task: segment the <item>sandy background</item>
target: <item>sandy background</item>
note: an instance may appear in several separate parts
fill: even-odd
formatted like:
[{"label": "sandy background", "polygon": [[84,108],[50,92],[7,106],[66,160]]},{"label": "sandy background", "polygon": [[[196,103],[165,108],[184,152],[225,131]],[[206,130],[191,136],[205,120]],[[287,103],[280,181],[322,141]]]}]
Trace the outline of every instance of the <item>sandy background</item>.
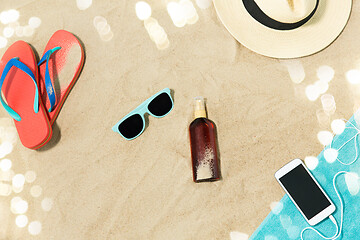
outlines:
[{"label": "sandy background", "polygon": [[[194,2],[199,18],[197,23],[180,28],[175,27],[167,13],[165,1],[148,1],[153,9],[153,16],[166,31],[170,44],[168,48],[159,51],[149,37],[142,22],[136,16],[134,8],[137,1],[95,1],[84,11],[79,10],[75,1],[2,1],[0,10],[16,9],[20,12],[19,23],[25,25],[31,16],[39,17],[42,22],[31,37],[10,37],[7,46],[19,39],[30,42],[40,55],[52,33],[59,29],[65,29],[77,35],[85,45],[86,60],[83,72],[68,98],[56,122],[53,139],[47,146],[37,151],[25,149],[18,140],[12,152],[6,157],[12,161],[13,174],[25,174],[28,170],[36,173],[36,180],[25,184],[22,192],[0,197],[0,239],[217,239],[230,239],[230,231],[251,235],[270,211],[270,204],[285,195],[273,177],[274,172],[291,159],[317,155],[323,147],[317,139],[317,132],[330,129],[330,119],[349,118],[357,108],[360,98],[358,86],[349,84],[345,73],[352,69],[360,69],[360,3],[355,1],[349,23],[342,34],[330,47],[315,55],[297,60],[305,73],[305,78],[301,84],[293,83],[284,62],[255,54],[236,42],[218,20],[213,5],[207,9],[199,9]],[[188,126],[192,120],[192,99],[199,95],[206,97],[209,118],[217,124],[222,178],[219,182],[195,184],[192,179]],[[149,118],[149,125],[141,137],[129,142],[110,130],[116,122],[150,96],[165,87],[172,88],[174,95],[174,110],[163,119]],[[328,93],[334,96],[336,103],[336,113],[330,116],[327,123],[319,122],[316,114],[322,109],[320,98],[310,102],[305,94],[305,87],[318,80],[317,70],[322,64],[334,68],[335,76],[329,84]],[[40,235],[32,236],[28,231],[28,226],[20,229],[15,223],[15,215],[10,211],[11,199],[17,195],[28,202],[27,215],[29,222],[38,221],[42,224]],[[93,25],[94,16],[105,16],[113,34],[112,40],[103,41]],[[1,107],[0,114],[3,129],[11,129],[10,118]],[[41,196],[34,198],[29,192],[35,184],[42,188]],[[44,211],[40,203],[45,197],[53,203],[50,211]]]}]

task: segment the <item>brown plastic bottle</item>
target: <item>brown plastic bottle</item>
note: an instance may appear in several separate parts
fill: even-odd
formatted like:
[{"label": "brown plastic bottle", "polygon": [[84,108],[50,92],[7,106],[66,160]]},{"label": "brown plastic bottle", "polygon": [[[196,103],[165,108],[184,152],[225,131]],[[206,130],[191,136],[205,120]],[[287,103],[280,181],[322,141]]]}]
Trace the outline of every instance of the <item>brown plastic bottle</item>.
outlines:
[{"label": "brown plastic bottle", "polygon": [[211,120],[207,119],[206,111],[205,106],[205,102],[203,97],[195,97],[195,110],[194,112],[195,118],[189,126],[189,130],[191,150],[192,163],[193,177],[193,182],[215,181],[220,179],[220,173],[219,166],[218,153],[216,139],[216,131],[215,124]]}]

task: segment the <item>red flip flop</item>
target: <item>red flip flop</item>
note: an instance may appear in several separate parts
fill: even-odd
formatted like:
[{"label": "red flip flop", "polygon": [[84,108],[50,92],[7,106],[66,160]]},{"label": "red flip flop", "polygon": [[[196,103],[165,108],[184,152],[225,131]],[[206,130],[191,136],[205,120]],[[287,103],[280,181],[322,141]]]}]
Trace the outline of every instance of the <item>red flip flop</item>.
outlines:
[{"label": "red flip flop", "polygon": [[36,149],[41,147],[47,143],[51,138],[52,134],[52,129],[45,109],[39,96],[37,62],[32,49],[25,41],[17,41],[9,47],[3,56],[0,62],[0,73],[1,71],[0,87],[6,102],[1,98],[1,103],[5,109],[14,119],[15,124],[20,140],[25,147],[32,149]]},{"label": "red flip flop", "polygon": [[39,62],[39,76],[41,97],[48,111],[48,115],[51,125],[53,124],[59,113],[68,95],[78,78],[84,63],[84,50],[78,39],[70,32],[63,30],[57,30],[52,36],[47,44],[42,58]]}]

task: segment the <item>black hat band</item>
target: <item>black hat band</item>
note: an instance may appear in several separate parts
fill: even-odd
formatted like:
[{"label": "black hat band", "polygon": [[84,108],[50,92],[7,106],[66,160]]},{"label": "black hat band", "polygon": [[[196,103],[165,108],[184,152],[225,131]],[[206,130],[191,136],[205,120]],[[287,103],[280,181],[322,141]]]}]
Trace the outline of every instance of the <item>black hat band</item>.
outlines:
[{"label": "black hat band", "polygon": [[271,18],[263,12],[255,2],[254,0],[242,0],[243,3],[247,11],[255,20],[264,25],[270,28],[278,30],[290,30],[295,29],[301,26],[307,22],[315,13],[318,7],[319,3],[320,0],[317,0],[316,5],[312,12],[305,18],[297,22],[293,23],[286,23],[280,22]]}]

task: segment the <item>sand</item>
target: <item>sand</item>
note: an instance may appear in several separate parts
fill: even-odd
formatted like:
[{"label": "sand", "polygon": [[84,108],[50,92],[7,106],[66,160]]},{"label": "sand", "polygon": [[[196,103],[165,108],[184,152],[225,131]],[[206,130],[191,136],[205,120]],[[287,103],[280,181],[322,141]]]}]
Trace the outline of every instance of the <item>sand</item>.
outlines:
[{"label": "sand", "polygon": [[[251,234],[271,210],[271,204],[280,200],[284,193],[273,177],[274,172],[291,159],[317,155],[323,147],[317,139],[317,132],[325,130],[331,131],[330,122],[337,118],[349,118],[360,105],[359,85],[350,85],[345,74],[352,69],[358,69],[360,56],[359,2],[355,1],[352,16],[342,35],[329,47],[318,54],[297,60],[289,72],[283,62],[253,53],[236,42],[218,20],[214,8],[201,9],[194,5],[200,18],[196,23],[179,28],[175,27],[166,11],[165,1],[149,1],[152,7],[152,16],[166,32],[170,45],[160,51],[135,13],[135,1],[93,1],[91,6],[79,11],[75,1],[44,1],[23,0],[2,2],[2,9],[14,8],[20,12],[19,23],[24,27],[32,16],[41,18],[41,24],[31,36],[11,36],[7,46],[19,39],[27,40],[41,55],[52,33],[63,28],[76,34],[85,45],[86,60],[83,72],[64,105],[54,127],[54,137],[48,145],[37,151],[25,149],[17,139],[10,154],[4,156],[12,161],[12,174],[24,174],[28,171],[35,171],[36,179],[7,196],[0,196],[0,239],[34,239],[31,234],[37,234],[36,239],[223,239],[239,239]],[[195,184],[192,180],[191,160],[188,127],[192,119],[192,99],[200,95],[206,97],[209,118],[217,125],[222,181]],[[166,87],[172,88],[175,109],[167,116],[160,119],[149,117],[146,131],[136,140],[126,141],[110,129],[114,124],[148,97]],[[327,93],[333,95],[336,102],[336,112],[329,117],[321,114],[322,105],[320,97],[311,102],[305,94],[307,86],[318,81],[317,70],[324,65],[330,66],[336,73],[329,83]],[[28,203],[27,223],[11,211],[11,199],[17,196]],[[93,22],[95,16],[103,16],[111,30],[100,35]],[[0,108],[0,123],[10,126],[8,136],[11,140],[12,123],[6,112]],[[34,197],[30,194],[33,186],[38,186]],[[293,70],[295,65],[303,69]]]}]

